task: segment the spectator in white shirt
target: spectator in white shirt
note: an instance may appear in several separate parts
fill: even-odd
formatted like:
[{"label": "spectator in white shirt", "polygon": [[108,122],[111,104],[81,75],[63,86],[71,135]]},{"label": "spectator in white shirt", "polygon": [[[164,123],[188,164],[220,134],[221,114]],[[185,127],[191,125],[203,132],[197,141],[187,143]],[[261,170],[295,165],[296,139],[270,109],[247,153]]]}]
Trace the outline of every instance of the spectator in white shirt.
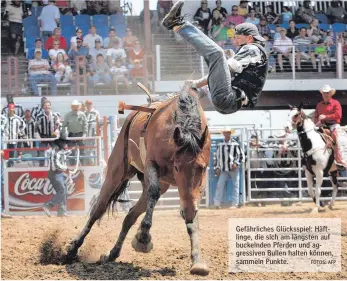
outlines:
[{"label": "spectator in white shirt", "polygon": [[42,36],[45,43],[49,37],[52,36],[54,29],[57,28],[57,24],[59,24],[60,17],[60,13],[59,8],[55,6],[55,2],[54,0],[50,0],[48,5],[43,8],[40,17],[39,16],[40,21],[40,25],[42,29]]},{"label": "spectator in white shirt", "polygon": [[107,58],[107,61],[110,67],[114,63],[111,63],[119,58],[124,65],[125,61],[126,57],[127,57],[124,49],[119,47],[119,40],[117,39],[112,39],[114,40],[110,43],[112,47],[108,49],[106,54]]},{"label": "spectator in white shirt", "polygon": [[122,47],[121,41],[122,42],[121,38],[117,36],[116,31],[116,29],[112,27],[109,30],[109,37],[105,38],[103,44],[104,48],[106,48],[106,49],[111,47],[110,44],[113,40],[114,39],[118,39],[120,43],[120,47]]},{"label": "spectator in white shirt", "polygon": [[87,45],[89,49],[94,48],[95,46],[95,40],[98,39],[102,42],[102,37],[96,33],[97,31],[95,26],[93,25],[91,25],[89,31],[91,32],[84,37],[84,41]]},{"label": "spectator in white shirt", "polygon": [[54,65],[55,63],[56,58],[59,53],[62,53],[64,57],[64,60],[68,60],[68,57],[65,51],[65,50],[60,48],[60,42],[59,40],[55,40],[53,45],[54,47],[54,48],[49,50],[49,56],[51,60],[51,65]]},{"label": "spectator in white shirt", "polygon": [[42,59],[41,56],[42,56],[41,51],[37,50],[35,53],[35,59],[29,61],[29,65],[28,67],[29,73],[29,77],[28,79],[32,89],[35,95],[39,95],[37,84],[42,83],[48,83],[51,87],[52,94],[55,95],[57,94],[57,89],[56,82],[55,78],[49,70],[50,67],[48,62],[46,59]]},{"label": "spectator in white shirt", "polygon": [[291,39],[287,37],[286,36],[286,32],[287,32],[285,28],[281,28],[280,33],[281,37],[280,38],[275,40],[273,46],[273,48],[277,53],[278,62],[280,66],[281,72],[283,72],[283,56],[287,58],[292,66],[292,62],[291,53],[293,44]]},{"label": "spectator in white shirt", "polygon": [[[78,28],[76,30],[76,36],[71,37],[70,44],[70,49],[73,49],[77,47],[77,38],[83,38],[83,33],[82,29]],[[84,42],[82,46],[87,47],[87,44],[85,43]]]}]

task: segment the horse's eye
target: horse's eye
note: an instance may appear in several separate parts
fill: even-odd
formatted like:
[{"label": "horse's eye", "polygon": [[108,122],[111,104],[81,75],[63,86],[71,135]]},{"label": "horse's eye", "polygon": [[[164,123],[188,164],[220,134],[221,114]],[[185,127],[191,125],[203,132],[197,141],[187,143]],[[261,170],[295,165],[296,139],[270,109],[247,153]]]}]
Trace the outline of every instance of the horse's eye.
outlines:
[{"label": "horse's eye", "polygon": [[177,173],[178,171],[178,167],[175,165],[174,167],[176,171]]}]

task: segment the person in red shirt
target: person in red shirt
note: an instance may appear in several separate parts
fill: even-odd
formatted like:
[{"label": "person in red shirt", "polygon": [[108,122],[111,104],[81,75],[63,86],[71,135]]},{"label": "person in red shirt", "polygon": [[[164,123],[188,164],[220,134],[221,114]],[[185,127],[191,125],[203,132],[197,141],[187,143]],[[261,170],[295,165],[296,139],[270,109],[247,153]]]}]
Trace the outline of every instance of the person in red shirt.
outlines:
[{"label": "person in red shirt", "polygon": [[134,48],[130,50],[129,51],[128,55],[131,66],[130,68],[132,68],[134,64],[134,60],[138,60],[142,63],[143,60],[145,55],[145,51],[142,48],[139,40],[136,40],[135,43]]},{"label": "person in red shirt", "polygon": [[66,40],[62,35],[61,37],[61,30],[58,26],[55,30],[54,28],[53,35],[50,37],[49,37],[45,44],[45,49],[48,50],[53,49],[54,47],[54,42],[55,40],[59,40],[60,44],[60,48],[65,50],[67,49],[67,45]]},{"label": "person in red shirt", "polygon": [[314,123],[318,126],[326,125],[330,129],[333,139],[336,144],[334,148],[335,163],[340,166],[347,168],[347,149],[344,148],[347,147],[347,135],[345,131],[340,128],[340,124],[342,116],[342,108],[340,102],[332,98],[336,91],[336,90],[328,85],[324,85],[320,90],[323,98],[323,101],[317,104],[314,116]]}]

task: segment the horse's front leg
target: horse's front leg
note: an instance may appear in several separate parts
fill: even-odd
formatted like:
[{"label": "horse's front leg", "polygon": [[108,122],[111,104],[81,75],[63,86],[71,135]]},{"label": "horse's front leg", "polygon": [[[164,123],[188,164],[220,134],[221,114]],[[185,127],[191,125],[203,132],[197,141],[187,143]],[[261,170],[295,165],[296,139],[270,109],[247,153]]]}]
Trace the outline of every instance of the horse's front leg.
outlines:
[{"label": "horse's front leg", "polygon": [[190,270],[191,275],[192,274],[203,275],[208,275],[209,273],[209,269],[205,262],[202,261],[201,258],[200,242],[199,235],[198,214],[197,214],[194,219],[192,223],[186,223],[187,230],[190,237],[191,245],[191,252],[192,266]]},{"label": "horse's front leg", "polygon": [[151,251],[153,247],[151,240],[151,236],[149,232],[152,225],[153,210],[156,204],[160,197],[160,186],[158,174],[158,168],[156,164],[151,161],[146,162],[145,175],[145,183],[148,188],[148,195],[146,213],[142,221],[137,233],[134,238],[132,242],[132,246],[136,251],[141,252],[147,253]]},{"label": "horse's front leg", "polygon": [[316,213],[320,211],[321,203],[320,199],[321,193],[321,188],[323,181],[324,174],[322,169],[320,170],[316,169],[315,174],[316,174],[316,178],[315,195],[314,202],[316,203],[316,207],[311,211]]},{"label": "horse's front leg", "polygon": [[334,205],[338,189],[339,182],[338,182],[337,178],[337,174],[338,174],[337,170],[330,172],[330,180],[333,186],[332,199],[330,202],[329,206],[330,207],[328,208],[332,210]]}]

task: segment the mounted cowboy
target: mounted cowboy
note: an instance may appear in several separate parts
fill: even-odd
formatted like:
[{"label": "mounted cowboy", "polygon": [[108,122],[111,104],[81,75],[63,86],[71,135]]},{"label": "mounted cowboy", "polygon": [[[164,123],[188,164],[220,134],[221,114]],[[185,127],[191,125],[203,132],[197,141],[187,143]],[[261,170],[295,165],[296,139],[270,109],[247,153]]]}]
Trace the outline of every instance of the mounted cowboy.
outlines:
[{"label": "mounted cowboy", "polygon": [[340,126],[342,115],[342,108],[340,102],[332,98],[336,91],[336,90],[328,85],[324,85],[320,90],[323,100],[317,104],[314,116],[314,121],[317,127],[325,126],[329,128],[331,132],[332,137],[335,143],[334,149],[335,163],[340,166],[347,168],[347,134]]},{"label": "mounted cowboy", "polygon": [[[235,37],[237,45],[240,47],[235,55],[232,51],[231,58],[227,59],[222,48],[191,23],[184,21],[181,11],[184,4],[184,0],[178,0],[163,20],[162,23],[167,29],[172,30],[180,35],[188,43],[193,46],[198,53],[203,56],[209,68],[209,74],[199,80],[187,81],[194,88],[200,88],[208,85],[210,94],[210,98],[215,108],[219,113],[226,114],[234,113],[244,107],[254,108],[256,105],[261,94],[267,76],[268,62],[265,49],[263,48],[262,43],[265,39],[259,35],[257,27],[250,23],[243,23],[236,26],[236,33]],[[200,98],[207,94],[204,93],[200,94]]]}]

